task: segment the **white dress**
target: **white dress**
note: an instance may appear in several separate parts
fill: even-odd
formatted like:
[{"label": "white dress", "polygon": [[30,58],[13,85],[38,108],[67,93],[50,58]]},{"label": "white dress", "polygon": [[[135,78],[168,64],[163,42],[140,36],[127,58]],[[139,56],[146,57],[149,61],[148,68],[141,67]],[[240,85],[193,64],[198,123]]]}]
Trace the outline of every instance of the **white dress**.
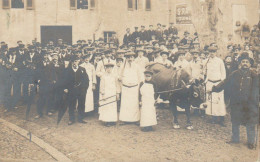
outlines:
[{"label": "white dress", "polygon": [[145,83],[141,86],[140,91],[142,105],[141,110],[140,127],[144,127],[156,125],[157,123],[156,114],[156,110],[154,104],[155,104],[154,93],[154,89],[153,84],[147,83]]},{"label": "white dress", "polygon": [[[226,74],[225,67],[223,62],[220,58],[214,57],[216,58],[210,58],[206,66],[207,70],[207,79],[206,88],[207,90],[211,90],[214,85],[217,85],[226,78]],[[225,116],[226,114],[226,109],[224,99],[224,92],[223,90],[220,92],[213,92],[211,95],[207,93],[206,97],[208,108],[207,106],[206,113],[207,115],[218,116]]]},{"label": "white dress", "polygon": [[84,63],[80,65],[81,67],[85,68],[86,71],[88,75],[89,79],[89,85],[86,96],[85,105],[85,112],[90,112],[94,110],[94,102],[93,91],[92,87],[93,89],[93,84],[96,84],[96,77],[95,70],[94,66],[90,63]]},{"label": "white dress", "polygon": [[131,66],[127,62],[123,70],[122,81],[121,103],[120,113],[119,118],[119,120],[126,122],[135,122],[140,120],[139,101],[139,86],[141,75],[139,70],[139,66],[138,66],[134,63],[133,62]]},{"label": "white dress", "polygon": [[[106,122],[115,122],[118,120],[117,109],[116,95],[118,90],[117,86],[117,82],[118,78],[114,75],[111,73],[112,74],[105,73],[101,78],[100,84],[100,98],[99,105],[100,103],[99,112],[99,120]],[[105,95],[101,95],[103,92],[104,94]],[[105,99],[107,100],[104,100]]]}]

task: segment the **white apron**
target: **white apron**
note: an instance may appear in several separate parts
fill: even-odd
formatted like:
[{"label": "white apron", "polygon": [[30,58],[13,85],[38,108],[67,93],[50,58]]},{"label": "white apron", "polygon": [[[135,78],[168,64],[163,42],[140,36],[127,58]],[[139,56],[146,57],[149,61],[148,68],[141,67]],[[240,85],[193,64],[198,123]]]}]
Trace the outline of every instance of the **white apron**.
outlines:
[{"label": "white apron", "polygon": [[94,73],[95,73],[94,71],[94,67],[93,65],[89,63],[89,64],[84,63],[80,65],[81,67],[85,68],[86,71],[88,75],[89,79],[89,85],[86,96],[85,105],[85,112],[90,112],[94,110],[94,105],[93,90],[92,91],[93,85],[93,81],[94,77],[96,77]]},{"label": "white apron", "polygon": [[[104,74],[102,78],[101,79],[100,87],[104,93],[106,95],[102,96],[100,93],[100,100],[99,105],[100,103],[99,112],[99,120],[106,122],[116,122],[118,119],[117,110],[116,93],[117,95],[116,79],[114,75],[112,74]],[[107,100],[102,100],[105,99]],[[112,96],[114,97],[111,97]],[[103,105],[105,106],[102,106]]]},{"label": "white apron", "polygon": [[148,83],[144,83],[140,89],[141,98],[142,104],[141,110],[140,127],[144,127],[156,125],[157,123],[156,114],[156,110],[154,104],[155,103],[154,96],[154,90],[153,85]]},{"label": "white apron", "polygon": [[[221,92],[215,93],[214,91],[210,96],[207,92],[206,98],[207,102],[206,114],[208,115],[217,116],[224,116],[226,115],[226,111],[224,99],[224,92],[223,90]],[[206,85],[206,89],[210,89],[215,85],[217,85],[221,82],[213,83],[208,81]],[[211,102],[211,96],[212,94],[212,104]],[[212,108],[211,106],[212,105]]]},{"label": "white apron", "polygon": [[122,82],[121,102],[121,106],[120,111],[119,120],[126,122],[135,122],[140,120],[139,101],[139,88],[140,72],[138,68],[140,68],[138,66],[133,64],[131,68],[127,66],[125,66]]}]

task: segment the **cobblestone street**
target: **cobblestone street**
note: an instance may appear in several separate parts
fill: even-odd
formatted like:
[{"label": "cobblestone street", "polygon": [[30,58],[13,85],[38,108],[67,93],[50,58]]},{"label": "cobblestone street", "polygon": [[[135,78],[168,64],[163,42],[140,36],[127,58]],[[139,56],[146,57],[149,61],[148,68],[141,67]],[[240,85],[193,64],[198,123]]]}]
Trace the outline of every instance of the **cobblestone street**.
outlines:
[{"label": "cobblestone street", "polygon": [[43,160],[49,161],[54,159],[47,153],[38,146],[32,142],[31,142],[12,130],[0,123],[0,151],[0,160],[1,162],[6,161],[12,161],[17,160],[26,161],[30,160],[34,161]]},{"label": "cobblestone street", "polygon": [[[68,118],[66,114],[58,127],[56,124],[57,113],[50,117],[44,116],[42,119],[36,120],[32,117],[36,114],[34,107],[29,121],[24,121],[25,107],[21,106],[15,112],[3,113],[3,109],[0,109],[0,117],[25,129],[32,132],[36,136],[40,138],[55,148],[73,161],[164,161],[193,161],[197,162],[202,161],[217,162],[221,161],[254,162],[257,160],[259,150],[249,150],[246,145],[246,137],[245,128],[241,127],[241,144],[237,145],[231,145],[224,143],[230,139],[231,128],[230,119],[225,120],[228,126],[225,128],[215,125],[211,125],[201,118],[197,117],[192,117],[194,129],[191,131],[184,129],[185,123],[185,114],[181,114],[180,123],[182,128],[179,130],[173,130],[171,124],[172,116],[168,109],[158,109],[159,117],[159,125],[155,127],[155,131],[147,133],[141,132],[139,127],[135,125],[116,126],[107,128],[102,125],[97,119],[97,114],[86,118],[88,123],[83,125],[78,123],[71,126],[67,126]],[[7,128],[3,127],[1,135],[1,149],[5,150],[1,154],[1,158],[14,158],[39,159],[52,160],[52,158],[38,147],[18,135]]]}]

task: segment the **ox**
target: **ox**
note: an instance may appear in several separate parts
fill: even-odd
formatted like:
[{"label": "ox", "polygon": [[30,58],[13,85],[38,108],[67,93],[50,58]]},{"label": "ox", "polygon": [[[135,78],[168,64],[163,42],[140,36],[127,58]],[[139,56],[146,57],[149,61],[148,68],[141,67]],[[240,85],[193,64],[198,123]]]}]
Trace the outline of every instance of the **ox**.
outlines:
[{"label": "ox", "polygon": [[180,128],[178,121],[178,115],[177,106],[181,107],[181,108],[185,109],[185,113],[187,118],[187,129],[193,129],[192,124],[190,120],[190,111],[191,105],[194,107],[199,107],[201,103],[205,101],[204,89],[200,87],[203,85],[199,82],[193,83],[189,85],[191,77],[190,76],[184,69],[176,70],[176,69],[172,67],[168,68],[162,64],[158,63],[154,63],[146,66],[146,69],[151,71],[153,72],[153,76],[152,80],[155,85],[155,93],[160,96],[161,99],[170,101],[170,107],[173,114],[173,127],[177,129],[178,128]]}]

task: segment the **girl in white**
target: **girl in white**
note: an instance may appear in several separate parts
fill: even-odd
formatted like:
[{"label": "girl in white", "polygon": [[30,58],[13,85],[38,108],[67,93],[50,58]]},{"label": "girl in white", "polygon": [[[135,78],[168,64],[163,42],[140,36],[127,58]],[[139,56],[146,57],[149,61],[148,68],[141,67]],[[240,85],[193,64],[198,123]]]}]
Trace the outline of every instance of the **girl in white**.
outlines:
[{"label": "girl in white", "polygon": [[90,56],[92,55],[86,55],[84,59],[84,61],[80,66],[84,68],[85,68],[86,71],[89,77],[89,87],[87,91],[85,103],[85,113],[90,112],[94,110],[94,105],[93,90],[95,90],[96,84],[96,78],[95,67],[89,62],[91,58]]},{"label": "girl in white", "polygon": [[105,72],[103,76],[102,74],[100,85],[100,96],[99,105],[100,103],[99,110],[99,120],[103,121],[105,125],[106,126],[110,126],[115,125],[118,119],[117,110],[117,100],[119,99],[119,95],[120,91],[118,84],[118,77],[114,74],[112,73],[114,65],[113,63],[109,63],[105,64]]},{"label": "girl in white", "polygon": [[145,76],[145,81],[140,84],[139,96],[141,111],[140,126],[142,131],[147,132],[147,131],[151,131],[153,130],[152,126],[157,125],[156,113],[156,109],[154,105],[155,104],[154,87],[154,86],[151,81],[153,73],[150,71],[146,71],[144,72]]}]

